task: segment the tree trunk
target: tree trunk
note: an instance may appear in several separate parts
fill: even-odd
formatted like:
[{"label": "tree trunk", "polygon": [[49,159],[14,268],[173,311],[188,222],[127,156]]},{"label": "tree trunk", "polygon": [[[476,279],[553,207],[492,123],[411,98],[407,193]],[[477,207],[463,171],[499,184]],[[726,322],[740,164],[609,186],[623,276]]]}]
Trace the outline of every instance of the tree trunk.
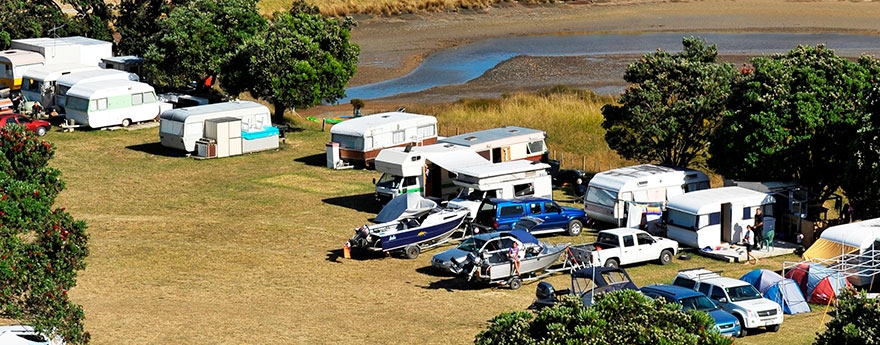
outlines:
[{"label": "tree trunk", "polygon": [[288,107],[284,104],[282,104],[278,102],[274,102],[273,104],[275,109],[274,111],[273,118],[273,123],[277,123],[281,124],[285,123],[284,119],[284,115],[285,111]]}]

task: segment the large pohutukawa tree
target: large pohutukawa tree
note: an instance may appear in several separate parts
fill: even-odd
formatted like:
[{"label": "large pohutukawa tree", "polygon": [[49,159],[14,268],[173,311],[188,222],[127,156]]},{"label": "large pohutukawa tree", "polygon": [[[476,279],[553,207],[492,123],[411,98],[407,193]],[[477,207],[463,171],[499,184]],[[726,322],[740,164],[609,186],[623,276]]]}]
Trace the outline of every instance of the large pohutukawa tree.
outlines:
[{"label": "large pohutukawa tree", "polygon": [[77,272],[85,268],[85,260],[88,255],[86,223],[76,220],[63,208],[55,207],[55,199],[64,188],[59,171],[47,165],[54,154],[53,146],[20,126],[14,125],[0,128],[0,318],[11,319],[31,325],[47,334],[62,336],[69,344],[81,344],[89,342],[89,336],[83,327],[84,314],[82,308],[71,301],[67,292],[76,285]]},{"label": "large pohutukawa tree", "polygon": [[646,55],[626,68],[624,78],[630,85],[616,103],[604,106],[602,112],[605,118],[602,126],[606,131],[605,137],[609,146],[624,158],[647,163],[657,163],[685,167],[704,160],[711,135],[721,122],[725,103],[730,92],[730,83],[734,69],[729,63],[718,63],[716,45],[707,45],[699,38],[687,37],[682,39],[683,51],[672,53],[660,50]]}]

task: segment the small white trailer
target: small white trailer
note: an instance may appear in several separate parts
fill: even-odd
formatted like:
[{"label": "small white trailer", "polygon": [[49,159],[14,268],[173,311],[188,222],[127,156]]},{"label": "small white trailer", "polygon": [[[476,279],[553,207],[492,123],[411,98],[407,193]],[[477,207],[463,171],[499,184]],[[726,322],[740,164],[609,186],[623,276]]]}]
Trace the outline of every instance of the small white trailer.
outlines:
[{"label": "small white trailer", "polygon": [[[179,108],[166,111],[161,114],[159,118],[160,123],[159,134],[161,144],[166,147],[187,152],[195,151],[197,141],[205,136],[205,121],[220,118],[235,118],[241,120],[242,152],[246,153],[263,149],[278,148],[279,130],[271,124],[271,113],[265,105],[250,101],[232,101],[198,106]],[[265,142],[270,147],[261,144]],[[274,135],[274,146],[272,141]]]},{"label": "small white trailer", "polygon": [[683,169],[647,164],[633,166],[619,168],[597,173],[589,182],[584,204],[586,214],[589,219],[622,226],[628,217],[630,204],[658,205],[662,207],[670,197],[698,190],[710,188],[710,181],[706,174],[697,170]]},{"label": "small white trailer", "polygon": [[515,126],[502,127],[466,133],[454,136],[438,139],[439,143],[447,143],[470,148],[491,162],[496,163],[515,160],[544,161],[548,151],[545,141],[547,132],[539,130]]},{"label": "small white trailer", "polygon": [[764,218],[764,231],[774,231],[775,221],[773,210],[774,198],[770,194],[739,187],[722,187],[691,192],[670,197],[667,204],[667,237],[675,240],[684,245],[696,248],[715,247],[723,243],[740,243],[747,226],[754,225],[755,209],[761,208]]},{"label": "small white trailer", "polygon": [[[98,66],[65,63],[39,66],[28,69],[23,76],[21,86],[21,92],[25,102],[32,106],[37,101],[46,113],[50,113],[55,110],[56,104],[55,88],[57,80],[63,76],[79,72],[95,70],[100,70]],[[30,107],[25,108],[30,110]]]},{"label": "small white trailer", "polygon": [[103,82],[79,83],[70,88],[67,94],[68,98],[66,112],[67,125],[84,126],[94,128],[98,128],[119,125],[126,127],[133,123],[156,120],[164,107],[170,109],[170,105],[160,102],[157,97],[154,88],[148,84],[127,80],[112,80]]},{"label": "small white trailer", "polygon": [[11,91],[16,91],[21,88],[22,80],[24,75],[28,70],[45,64],[45,58],[38,53],[30,51],[18,49],[8,49],[10,50],[0,51],[0,88],[9,87]]},{"label": "small white trailer", "polygon": [[434,116],[397,112],[387,112],[350,119],[334,125],[330,130],[332,143],[327,145],[328,167],[337,168],[343,168],[352,164],[360,164],[370,167],[381,150],[392,147],[401,147],[409,145],[418,146],[430,145],[436,143],[438,137],[437,120]]},{"label": "small white trailer", "polygon": [[458,208],[467,208],[470,212],[470,216],[473,220],[484,198],[511,199],[523,197],[531,197],[552,199],[552,178],[547,171],[551,165],[527,160],[517,160],[498,163],[471,166],[459,168],[454,170],[456,177],[453,183],[462,189],[460,195],[448,202],[449,207]]},{"label": "small white trailer", "polygon": [[59,110],[59,113],[66,113],[67,97],[68,92],[74,85],[115,80],[139,81],[139,77],[134,74],[114,69],[95,69],[97,70],[82,71],[61,76],[56,80],[55,87],[55,103]]}]

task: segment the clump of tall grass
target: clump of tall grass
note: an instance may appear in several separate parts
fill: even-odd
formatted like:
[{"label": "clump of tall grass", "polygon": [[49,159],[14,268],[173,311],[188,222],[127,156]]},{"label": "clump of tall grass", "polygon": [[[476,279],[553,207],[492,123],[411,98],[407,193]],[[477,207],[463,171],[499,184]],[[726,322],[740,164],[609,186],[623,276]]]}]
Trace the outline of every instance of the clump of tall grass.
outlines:
[{"label": "clump of tall grass", "polygon": [[451,104],[435,105],[416,105],[409,108],[412,112],[430,114],[437,117],[441,134],[446,136],[504,126],[518,126],[543,130],[547,133],[551,158],[562,159],[563,168],[576,168],[594,172],[630,164],[609,148],[604,138],[605,132],[601,125],[603,119],[601,107],[613,101],[610,97],[600,96],[588,90],[577,90],[562,86],[557,86],[533,92],[521,92],[505,95],[499,99],[463,99]]}]

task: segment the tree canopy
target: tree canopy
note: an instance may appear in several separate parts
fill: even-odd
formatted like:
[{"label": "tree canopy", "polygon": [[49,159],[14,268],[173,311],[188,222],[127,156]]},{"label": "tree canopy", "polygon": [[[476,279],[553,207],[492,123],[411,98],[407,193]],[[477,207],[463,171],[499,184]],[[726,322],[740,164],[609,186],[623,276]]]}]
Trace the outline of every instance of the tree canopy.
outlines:
[{"label": "tree canopy", "polygon": [[160,20],[157,32],[145,54],[145,69],[154,83],[161,87],[185,87],[192,81],[196,81],[222,73],[221,67],[246,41],[265,30],[266,20],[259,13],[256,4],[258,0],[192,0],[171,10],[166,18]]},{"label": "tree canopy", "polygon": [[351,17],[340,20],[324,18],[306,6],[294,4],[292,11],[276,13],[265,32],[246,43],[237,56],[224,66],[221,81],[224,89],[230,94],[235,95],[248,90],[253,97],[264,100],[274,105],[276,119],[282,118],[285,110],[296,107],[305,108],[319,104],[323,101],[333,102],[344,96],[344,87],[355,72],[360,50],[358,46],[350,42],[350,30],[355,24]]},{"label": "tree canopy", "polygon": [[837,191],[842,181],[842,169],[852,157],[851,143],[865,114],[865,95],[870,86],[870,75],[864,67],[835,53],[823,45],[814,47],[801,45],[787,53],[751,58],[751,68],[744,68],[735,80],[723,124],[716,132],[710,148],[710,166],[728,178],[751,180],[796,180],[810,189],[820,200]]},{"label": "tree canopy", "polygon": [[0,224],[0,317],[26,322],[48,334],[59,334],[70,344],[88,343],[89,334],[84,331],[82,322],[84,316],[82,308],[69,300],[68,291],[76,285],[77,272],[85,268],[85,259],[89,253],[87,245],[86,223],[76,220],[63,208],[54,208],[54,200],[64,187],[58,170],[47,166],[54,153],[54,147],[17,124],[0,128]]},{"label": "tree canopy", "polygon": [[561,302],[552,307],[543,309],[534,314],[528,311],[519,311],[504,313],[492,319],[487,329],[480,332],[475,339],[475,344],[637,344],[733,344],[732,340],[723,336],[714,329],[714,321],[706,312],[691,310],[683,313],[680,305],[651,299],[634,290],[621,290],[597,296],[595,305],[586,308],[578,297],[564,296]]},{"label": "tree canopy", "polygon": [[869,57],[863,57],[858,60],[859,65],[866,69],[869,80],[868,86],[864,91],[865,113],[858,121],[857,131],[849,141],[848,153],[841,178],[841,187],[851,204],[855,206],[862,218],[869,218],[880,217],[880,187],[880,60]]},{"label": "tree canopy", "polygon": [[698,158],[704,158],[711,135],[723,118],[724,104],[730,92],[730,80],[733,75],[733,65],[717,62],[717,48],[713,45],[707,45],[699,38],[687,37],[682,40],[683,52],[671,53],[660,50],[643,56],[640,60],[630,64],[625,71],[624,79],[631,84],[618,100],[619,105],[610,104],[601,108],[605,119],[601,126],[606,130],[606,140],[609,146],[625,158],[647,163],[651,162],[684,167],[691,165]]}]

